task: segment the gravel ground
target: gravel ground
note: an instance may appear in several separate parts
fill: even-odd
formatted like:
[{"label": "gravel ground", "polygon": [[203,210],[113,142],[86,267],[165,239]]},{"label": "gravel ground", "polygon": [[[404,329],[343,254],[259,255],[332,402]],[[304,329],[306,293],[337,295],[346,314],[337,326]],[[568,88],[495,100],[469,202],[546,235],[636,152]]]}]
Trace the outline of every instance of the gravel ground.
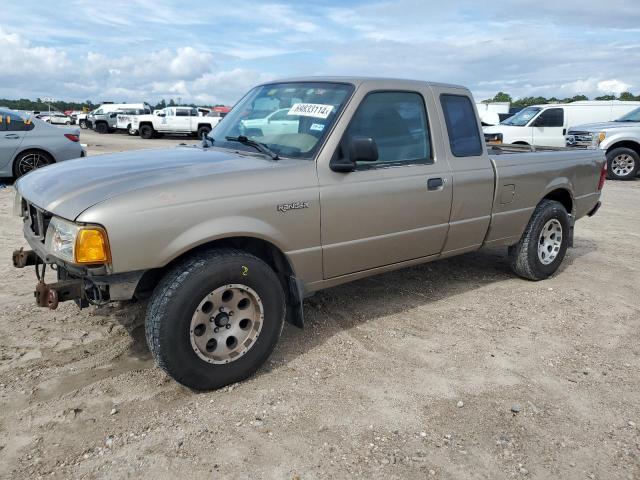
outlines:
[{"label": "gravel ground", "polygon": [[[600,213],[577,223],[575,243],[557,276],[537,284],[512,276],[503,250],[488,250],[379,276],[322,292],[305,302],[307,326],[303,331],[286,324],[281,342],[267,364],[249,381],[209,393],[194,393],[170,380],[153,365],[143,335],[144,304],[80,310],[64,303],[56,312],[35,308],[32,293],[36,280],[32,270],[15,270],[10,264],[10,252],[23,244],[19,219],[11,217],[12,187],[0,189],[0,295],[0,476],[6,478],[174,478],[187,472],[189,477],[306,479],[329,478],[459,479],[463,478],[640,479],[640,272],[637,258],[640,241],[640,182],[607,182]],[[192,139],[142,140],[124,135],[100,135],[82,131],[90,154],[144,147],[163,147]]]}]

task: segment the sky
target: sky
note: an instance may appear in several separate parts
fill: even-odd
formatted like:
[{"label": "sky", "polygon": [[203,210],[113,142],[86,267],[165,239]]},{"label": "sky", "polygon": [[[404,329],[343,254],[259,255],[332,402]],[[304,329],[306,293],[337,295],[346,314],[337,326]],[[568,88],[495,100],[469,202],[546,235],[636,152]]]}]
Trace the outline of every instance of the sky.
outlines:
[{"label": "sky", "polygon": [[540,0],[442,1],[420,0],[236,1],[118,0],[98,1],[3,0],[0,8],[0,98],[52,98],[60,100],[129,102],[170,100],[201,104],[234,104],[252,85],[277,78],[305,75],[365,75],[438,81],[469,86],[478,102],[504,90],[516,98],[526,96],[569,97],[580,93],[591,97],[629,90],[640,95],[640,0]]}]

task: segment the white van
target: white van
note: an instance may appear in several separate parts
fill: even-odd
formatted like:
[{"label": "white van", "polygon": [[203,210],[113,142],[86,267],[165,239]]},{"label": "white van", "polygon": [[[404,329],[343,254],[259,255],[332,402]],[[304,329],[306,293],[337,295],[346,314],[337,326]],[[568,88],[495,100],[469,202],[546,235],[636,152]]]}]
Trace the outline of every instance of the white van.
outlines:
[{"label": "white van", "polygon": [[500,123],[500,114],[508,114],[510,109],[510,102],[481,102],[476,104],[477,111],[483,126],[492,126]]},{"label": "white van", "polygon": [[485,127],[483,129],[487,143],[499,143],[565,147],[565,136],[568,129],[574,126],[584,124],[611,121],[639,107],[640,102],[634,101],[579,101],[565,104],[546,104],[527,107],[497,125]]}]

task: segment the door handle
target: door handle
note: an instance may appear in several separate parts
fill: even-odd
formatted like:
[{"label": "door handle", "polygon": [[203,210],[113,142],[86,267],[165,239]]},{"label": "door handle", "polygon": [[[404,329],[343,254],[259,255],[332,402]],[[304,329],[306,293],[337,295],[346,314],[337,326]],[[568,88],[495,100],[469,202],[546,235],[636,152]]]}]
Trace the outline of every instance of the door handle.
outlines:
[{"label": "door handle", "polygon": [[432,178],[428,179],[427,184],[427,189],[431,191],[436,190],[440,190],[444,187],[444,182],[443,178],[437,177],[439,178]]},{"label": "door handle", "polygon": [[17,134],[8,134],[4,136],[6,137],[4,138],[11,139],[18,139],[21,137]]}]

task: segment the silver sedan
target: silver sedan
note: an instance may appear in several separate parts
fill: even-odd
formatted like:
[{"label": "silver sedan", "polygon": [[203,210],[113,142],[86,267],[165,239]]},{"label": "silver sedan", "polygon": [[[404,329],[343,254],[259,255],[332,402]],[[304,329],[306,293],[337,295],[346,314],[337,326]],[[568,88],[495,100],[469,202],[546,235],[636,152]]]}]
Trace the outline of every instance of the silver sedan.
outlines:
[{"label": "silver sedan", "polygon": [[0,108],[0,178],[7,177],[17,178],[35,169],[57,162],[85,156],[85,152],[79,141],[80,133],[79,128],[56,127],[37,119],[31,119],[11,110]]}]

